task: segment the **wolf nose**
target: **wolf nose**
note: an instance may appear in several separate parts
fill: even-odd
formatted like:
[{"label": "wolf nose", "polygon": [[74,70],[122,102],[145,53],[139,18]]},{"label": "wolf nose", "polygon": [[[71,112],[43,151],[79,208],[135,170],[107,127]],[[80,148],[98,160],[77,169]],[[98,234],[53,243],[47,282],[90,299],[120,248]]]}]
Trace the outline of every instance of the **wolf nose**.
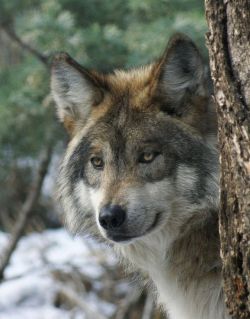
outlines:
[{"label": "wolf nose", "polygon": [[107,230],[116,229],[120,227],[124,222],[126,218],[126,213],[122,207],[118,205],[105,205],[100,211],[99,218],[99,222],[102,227]]}]

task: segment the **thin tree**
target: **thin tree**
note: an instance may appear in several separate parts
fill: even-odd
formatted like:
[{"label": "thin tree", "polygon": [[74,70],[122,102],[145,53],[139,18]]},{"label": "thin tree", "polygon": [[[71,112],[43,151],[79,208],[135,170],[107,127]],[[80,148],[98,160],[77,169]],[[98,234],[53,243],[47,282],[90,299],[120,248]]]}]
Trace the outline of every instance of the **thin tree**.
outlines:
[{"label": "thin tree", "polygon": [[250,1],[244,0],[225,1],[221,0],[205,0],[206,16],[209,28],[207,36],[207,42],[209,50],[211,72],[214,85],[214,94],[217,105],[221,170],[220,189],[220,222],[221,254],[223,261],[223,274],[226,303],[232,318],[250,318]]},{"label": "thin tree", "polygon": [[[42,186],[52,157],[53,144],[53,140],[54,130],[50,129],[52,130],[48,130],[47,138],[47,142],[42,149],[38,161],[38,165],[34,175],[34,179],[26,199],[21,208],[20,213],[15,225],[9,241],[6,247],[3,251],[0,257],[0,280],[3,280],[4,276],[4,272],[17,245],[33,212],[41,193]],[[22,41],[22,39],[17,35],[15,31],[10,25],[0,24],[0,28],[16,43],[24,50],[36,57],[46,68],[49,68],[49,56],[44,55],[28,44]]]},{"label": "thin tree", "polygon": [[30,188],[30,190],[20,212],[12,234],[8,243],[1,256],[0,261],[0,280],[4,279],[4,272],[17,245],[23,233],[31,215],[32,215],[34,209],[40,196],[41,191],[42,187],[52,155],[52,141],[50,140],[47,145],[43,148],[40,155],[39,162],[35,175],[34,180]]}]

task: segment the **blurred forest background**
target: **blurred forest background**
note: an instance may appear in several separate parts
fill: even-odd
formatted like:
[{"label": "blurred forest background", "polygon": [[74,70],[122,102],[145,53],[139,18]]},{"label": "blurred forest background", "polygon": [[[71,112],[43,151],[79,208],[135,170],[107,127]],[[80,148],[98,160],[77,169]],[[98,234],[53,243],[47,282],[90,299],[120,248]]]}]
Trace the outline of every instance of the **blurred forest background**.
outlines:
[{"label": "blurred forest background", "polygon": [[147,296],[133,285],[128,283],[134,280],[126,277],[111,252],[98,245],[90,239],[73,239],[61,227],[60,212],[53,198],[54,183],[61,156],[67,141],[67,137],[62,128],[57,122],[53,102],[50,95],[50,84],[49,65],[51,56],[58,51],[66,51],[80,63],[86,67],[99,69],[106,72],[114,68],[127,68],[147,63],[161,54],[170,35],[177,31],[187,34],[193,38],[206,56],[204,36],[206,29],[203,1],[196,0],[44,0],[0,0],[0,7],[0,200],[0,278],[0,319],[21,318],[29,319],[72,318],[105,318],[124,319],[141,318],[146,319],[162,317],[160,313],[155,311],[151,295]]}]

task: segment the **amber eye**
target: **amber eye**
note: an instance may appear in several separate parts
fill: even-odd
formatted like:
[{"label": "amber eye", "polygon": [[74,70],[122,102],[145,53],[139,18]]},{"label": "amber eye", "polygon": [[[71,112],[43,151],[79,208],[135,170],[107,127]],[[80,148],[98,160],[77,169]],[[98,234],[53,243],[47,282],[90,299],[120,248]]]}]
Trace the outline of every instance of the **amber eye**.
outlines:
[{"label": "amber eye", "polygon": [[90,159],[92,165],[95,169],[99,169],[99,170],[103,169],[104,165],[103,159],[99,157],[95,156]]},{"label": "amber eye", "polygon": [[160,153],[156,152],[144,152],[144,154],[143,152],[139,158],[139,162],[142,163],[149,163],[153,162],[153,161],[157,156]]}]

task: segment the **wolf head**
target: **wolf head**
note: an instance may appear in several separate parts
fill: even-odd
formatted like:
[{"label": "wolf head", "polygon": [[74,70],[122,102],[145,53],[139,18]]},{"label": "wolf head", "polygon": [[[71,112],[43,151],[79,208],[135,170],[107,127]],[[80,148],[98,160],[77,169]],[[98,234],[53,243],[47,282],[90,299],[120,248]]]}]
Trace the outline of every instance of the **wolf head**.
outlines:
[{"label": "wolf head", "polygon": [[210,81],[199,51],[190,39],[182,35],[176,35],[170,41],[162,57],[155,62],[145,66],[126,71],[117,70],[109,74],[103,74],[85,69],[63,52],[55,57],[52,64],[52,93],[57,106],[58,115],[71,137],[59,174],[58,192],[68,226],[75,232],[85,232],[101,236],[114,242],[127,242],[143,239],[165,227],[172,230],[182,226],[185,220],[214,208],[217,204],[218,195],[217,182],[217,152],[211,141],[216,135],[216,119],[210,97]]}]

